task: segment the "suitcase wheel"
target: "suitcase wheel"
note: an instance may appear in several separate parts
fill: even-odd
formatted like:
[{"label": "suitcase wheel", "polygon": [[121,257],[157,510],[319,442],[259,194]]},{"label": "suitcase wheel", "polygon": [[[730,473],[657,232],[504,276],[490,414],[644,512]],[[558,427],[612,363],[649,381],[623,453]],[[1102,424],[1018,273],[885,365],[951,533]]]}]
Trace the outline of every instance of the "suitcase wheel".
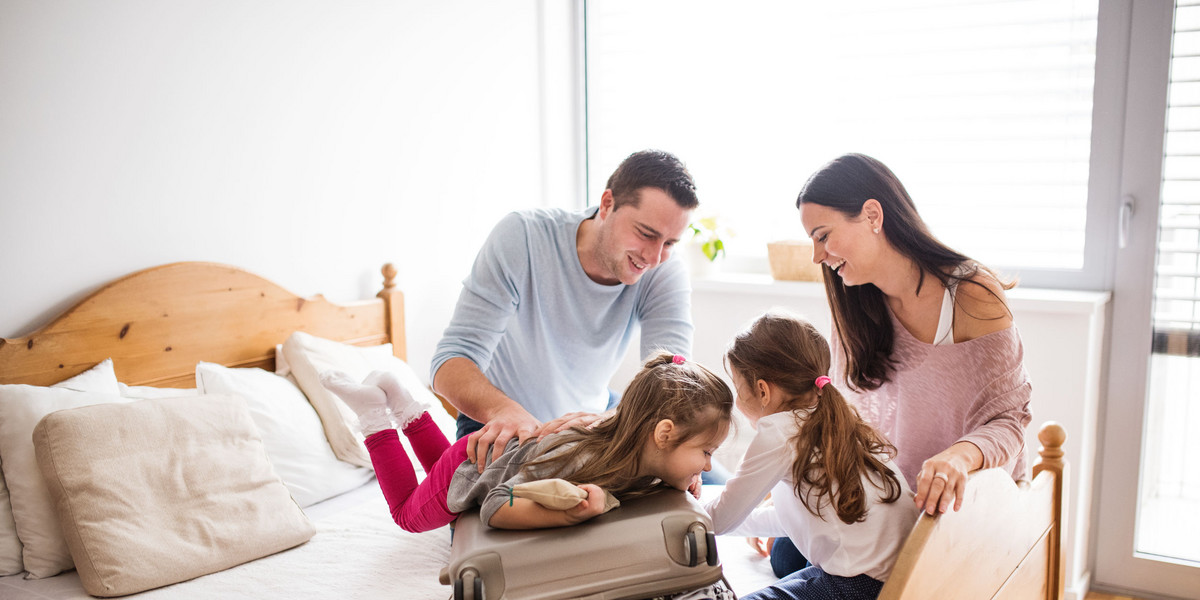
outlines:
[{"label": "suitcase wheel", "polygon": [[706,561],[709,566],[717,566],[719,562],[719,559],[715,533],[711,531],[706,533],[706,539],[708,547],[706,555]]},{"label": "suitcase wheel", "polygon": [[[462,572],[455,580],[453,586],[453,600],[485,600],[483,579],[473,570],[469,569]],[[466,584],[464,580],[464,576],[471,578],[471,593],[468,597],[465,592]]]},{"label": "suitcase wheel", "polygon": [[705,561],[708,566],[715,566],[719,564],[719,560],[716,543],[716,536],[714,532],[710,531],[706,531],[702,524],[696,523],[690,529],[686,535],[687,551],[686,555],[689,567],[694,567],[698,566],[700,561],[699,552],[699,547],[700,541],[697,534],[702,532],[704,536],[705,552]]}]

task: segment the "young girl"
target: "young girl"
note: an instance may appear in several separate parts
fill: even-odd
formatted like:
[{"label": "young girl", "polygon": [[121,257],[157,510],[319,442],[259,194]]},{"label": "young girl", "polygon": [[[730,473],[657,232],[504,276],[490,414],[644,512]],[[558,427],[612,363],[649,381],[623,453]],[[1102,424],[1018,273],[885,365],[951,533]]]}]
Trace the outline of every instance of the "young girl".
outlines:
[{"label": "young girl", "polygon": [[[724,357],[736,388],[737,406],[757,431],[739,468],[720,496],[706,505],[716,532],[755,536],[788,535],[811,565],[742,600],[830,598],[875,599],[919,513],[907,484],[891,460],[896,450],[864,422],[829,381],[830,353],[828,343],[811,324],[786,314],[769,313],[756,320],[750,328],[737,336]],[[773,506],[755,509],[770,492]]]},{"label": "young girl", "polygon": [[[339,374],[324,374],[322,382],[357,413],[375,472],[396,524],[413,533],[430,530],[452,522],[459,513],[478,505],[482,521],[496,528],[521,529],[574,525],[604,512],[606,491],[621,500],[637,497],[666,486],[686,491],[703,471],[709,471],[711,453],[725,439],[734,399],[726,384],[709,370],[678,355],[661,354],[648,361],[627,388],[613,416],[588,429],[573,429],[522,445],[514,438],[500,457],[487,465],[482,474],[466,458],[466,436],[451,446],[422,405],[416,402],[389,372],[373,372],[360,385]],[[562,478],[587,491],[587,498],[570,508],[559,511],[511,494],[514,485],[549,478]],[[428,476],[418,485],[412,464],[392,426],[393,421],[407,437]]]}]

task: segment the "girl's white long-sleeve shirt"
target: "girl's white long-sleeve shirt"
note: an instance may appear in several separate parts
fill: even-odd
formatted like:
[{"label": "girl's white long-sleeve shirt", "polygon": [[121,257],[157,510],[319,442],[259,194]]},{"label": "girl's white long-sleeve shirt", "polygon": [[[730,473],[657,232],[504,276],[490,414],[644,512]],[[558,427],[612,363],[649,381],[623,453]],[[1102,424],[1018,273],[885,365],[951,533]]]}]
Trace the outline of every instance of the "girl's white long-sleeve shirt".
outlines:
[{"label": "girl's white long-sleeve shirt", "polygon": [[[849,577],[864,574],[881,581],[886,580],[895,562],[901,546],[919,516],[910,488],[892,461],[885,462],[897,476],[902,488],[901,498],[891,503],[882,503],[884,492],[872,482],[864,481],[865,490],[870,497],[868,511],[863,521],[848,524],[839,519],[827,496],[822,504],[819,517],[808,510],[796,495],[792,475],[792,464],[797,456],[791,439],[799,430],[801,420],[808,416],[804,411],[770,414],[757,421],[756,434],[735,474],[726,484],[720,496],[706,504],[705,508],[712,518],[716,533],[766,537],[786,535],[812,564],[830,574]],[[759,506],[769,492],[773,501],[769,506]]]}]

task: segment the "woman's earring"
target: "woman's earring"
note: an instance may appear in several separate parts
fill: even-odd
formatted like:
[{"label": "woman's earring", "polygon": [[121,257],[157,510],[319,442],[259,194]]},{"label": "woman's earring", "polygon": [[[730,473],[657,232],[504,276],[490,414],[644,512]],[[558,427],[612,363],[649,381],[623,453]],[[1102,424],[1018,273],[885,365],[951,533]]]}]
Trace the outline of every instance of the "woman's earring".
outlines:
[{"label": "woman's earring", "polygon": [[881,230],[877,227],[873,229],[873,233],[878,234],[880,231]]}]

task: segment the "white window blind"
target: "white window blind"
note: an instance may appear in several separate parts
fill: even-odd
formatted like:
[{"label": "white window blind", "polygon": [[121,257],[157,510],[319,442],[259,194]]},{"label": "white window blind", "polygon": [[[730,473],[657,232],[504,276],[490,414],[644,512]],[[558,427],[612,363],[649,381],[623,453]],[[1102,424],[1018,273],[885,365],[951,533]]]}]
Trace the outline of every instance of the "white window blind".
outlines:
[{"label": "white window blind", "polygon": [[803,237],[794,201],[805,179],[827,161],[848,151],[869,154],[888,164],[905,184],[934,233],[951,246],[987,264],[1015,274],[1022,267],[1077,269],[1083,265],[1095,52],[1097,1],[856,0],[840,2],[673,0],[587,0],[586,7],[588,194],[597,199],[609,172],[631,151],[652,147],[672,151],[687,163],[697,181],[704,215],[715,215],[736,234],[725,243],[730,256],[762,256],[767,241]]},{"label": "white window blind", "polygon": [[1160,225],[1153,320],[1155,352],[1180,355],[1200,356],[1200,2],[1178,2],[1172,53],[1162,194],[1160,212]]}]

